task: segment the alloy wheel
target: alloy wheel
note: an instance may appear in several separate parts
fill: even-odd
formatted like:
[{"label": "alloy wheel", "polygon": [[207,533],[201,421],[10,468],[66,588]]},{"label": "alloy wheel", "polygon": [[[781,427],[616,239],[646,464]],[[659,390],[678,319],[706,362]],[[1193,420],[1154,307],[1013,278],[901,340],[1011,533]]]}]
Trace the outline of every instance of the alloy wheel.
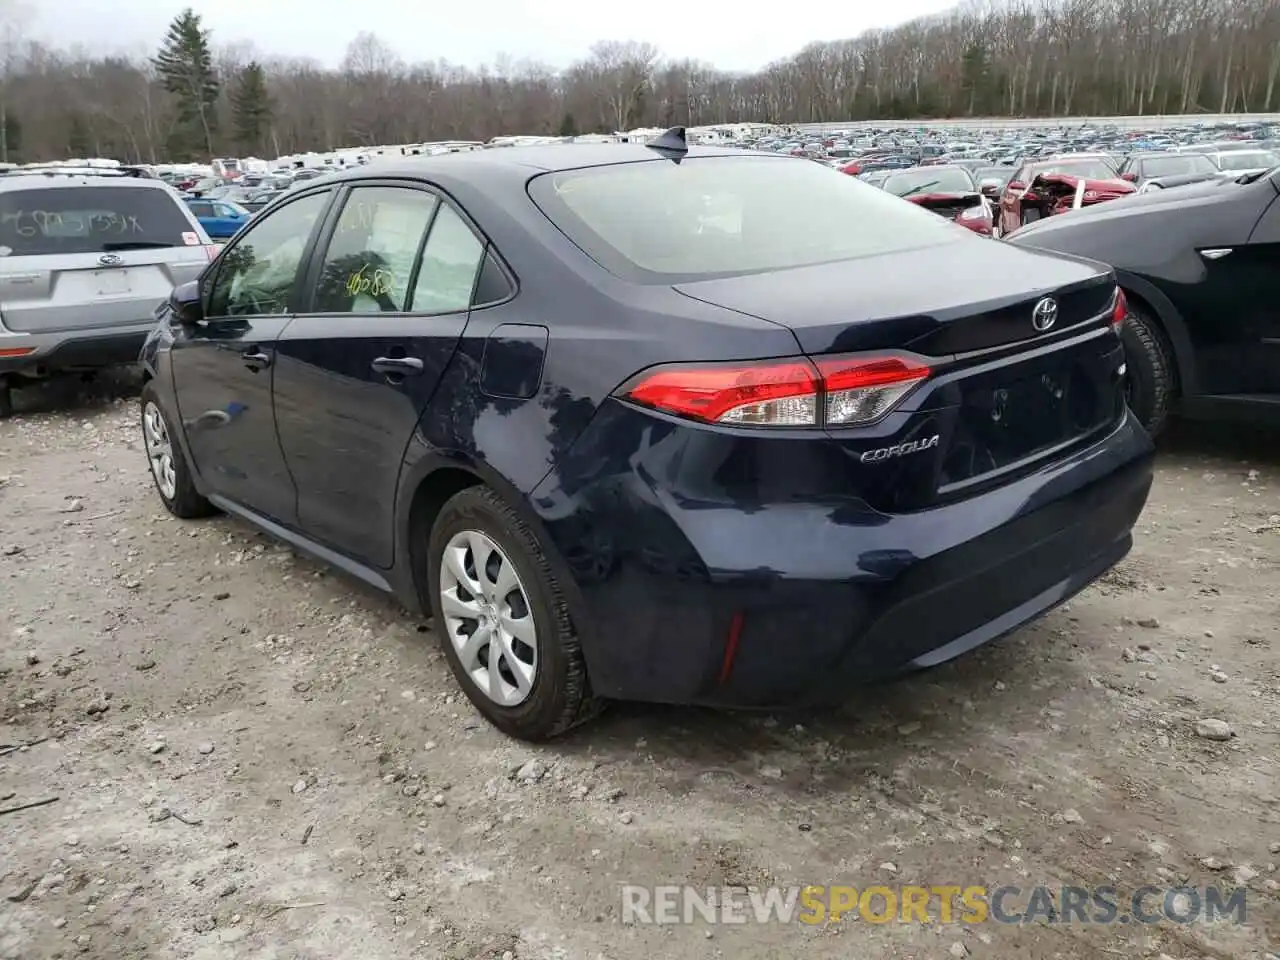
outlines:
[{"label": "alloy wheel", "polygon": [[444,627],[464,673],[487,698],[504,707],[515,707],[529,698],[537,672],[537,632],[526,590],[510,558],[490,537],[478,531],[464,530],[454,535],[445,546],[440,568],[439,585]]},{"label": "alloy wheel", "polygon": [[143,408],[144,439],[150,468],[160,491],[167,500],[172,500],[176,497],[177,489],[176,475],[172,443],[168,436],[166,423],[157,405],[149,401]]}]

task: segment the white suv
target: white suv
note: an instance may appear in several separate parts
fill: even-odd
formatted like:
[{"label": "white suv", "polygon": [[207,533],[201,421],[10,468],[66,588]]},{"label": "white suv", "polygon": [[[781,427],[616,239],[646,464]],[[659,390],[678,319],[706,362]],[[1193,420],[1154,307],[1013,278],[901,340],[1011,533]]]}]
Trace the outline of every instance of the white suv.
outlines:
[{"label": "white suv", "polygon": [[11,414],[13,387],[60,373],[86,373],[110,366],[135,363],[159,302],[166,300],[174,286],[197,278],[216,252],[204,230],[173,189],[133,168],[21,168],[0,173],[0,418]]}]

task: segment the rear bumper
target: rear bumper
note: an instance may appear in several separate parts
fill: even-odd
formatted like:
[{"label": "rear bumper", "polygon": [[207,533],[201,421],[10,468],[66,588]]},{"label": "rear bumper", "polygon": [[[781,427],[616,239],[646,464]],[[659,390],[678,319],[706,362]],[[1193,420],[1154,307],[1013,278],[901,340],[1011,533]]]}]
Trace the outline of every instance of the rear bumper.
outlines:
[{"label": "rear bumper", "polygon": [[[767,708],[834,702],[846,697],[851,687],[943,662],[1015,629],[1063,602],[1119,561],[1132,547],[1131,531],[1147,500],[1152,478],[1152,442],[1129,413],[1099,442],[1030,476],[962,502],[910,514],[882,515],[850,501],[846,505],[776,504],[748,510],[681,504],[654,487],[611,495],[620,513],[611,519],[594,509],[591,525],[621,523],[634,546],[584,563],[583,544],[566,539],[576,523],[543,519],[573,572],[583,609],[575,610],[594,689],[601,695],[625,699]],[[556,499],[546,494],[534,502],[545,508]]]},{"label": "rear bumper", "polygon": [[0,348],[31,348],[32,352],[22,356],[0,357],[0,374],[15,374],[39,377],[63,371],[90,370],[135,363],[154,321],[149,319],[123,327],[114,327],[107,331],[0,335]]}]

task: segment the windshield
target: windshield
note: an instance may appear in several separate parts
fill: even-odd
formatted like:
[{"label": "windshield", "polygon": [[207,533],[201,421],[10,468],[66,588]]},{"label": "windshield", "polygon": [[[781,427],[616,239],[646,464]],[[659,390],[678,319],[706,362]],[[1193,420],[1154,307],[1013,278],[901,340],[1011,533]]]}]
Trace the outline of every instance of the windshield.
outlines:
[{"label": "windshield", "polygon": [[679,165],[662,159],[543,174],[529,183],[530,196],[548,218],[585,252],[613,274],[640,282],[675,282],[791,268],[972,239],[970,234],[944,219],[821,164],[783,158],[729,157],[688,158]]},{"label": "windshield", "polygon": [[934,193],[970,193],[975,191],[976,187],[970,174],[964,169],[952,167],[899,172],[892,175],[885,180],[882,189],[901,197]]},{"label": "windshield", "polygon": [[1118,175],[1115,169],[1104,161],[1098,160],[1065,160],[1035,165],[1032,169],[1032,178],[1038,175],[1047,174],[1057,174],[1087,179],[1106,180],[1117,179]]},{"label": "windshield", "polygon": [[119,248],[121,244],[145,243],[163,246],[197,245],[200,241],[174,196],[165,188],[75,186],[59,188],[23,190],[0,193],[0,256],[95,253]]},{"label": "windshield", "polygon": [[1162,177],[1186,175],[1201,173],[1213,173],[1216,169],[1209,157],[1201,154],[1183,154],[1160,157],[1143,158],[1140,162],[1142,177]]},{"label": "windshield", "polygon": [[1240,171],[1269,168],[1277,165],[1280,161],[1276,154],[1265,151],[1237,151],[1219,155],[1217,159],[1221,170],[1234,171]]}]

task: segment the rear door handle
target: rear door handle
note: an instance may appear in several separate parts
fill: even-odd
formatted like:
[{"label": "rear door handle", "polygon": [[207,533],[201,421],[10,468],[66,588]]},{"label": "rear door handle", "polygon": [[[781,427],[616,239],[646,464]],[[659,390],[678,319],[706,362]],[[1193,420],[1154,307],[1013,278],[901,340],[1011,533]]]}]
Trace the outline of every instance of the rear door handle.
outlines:
[{"label": "rear door handle", "polygon": [[263,352],[257,348],[252,348],[243,351],[241,355],[247,367],[251,370],[256,371],[264,368],[270,366],[272,360],[271,356]]},{"label": "rear door handle", "polygon": [[379,357],[372,361],[371,366],[374,371],[387,375],[396,375],[405,376],[422,374],[424,367],[423,361],[416,357]]}]

